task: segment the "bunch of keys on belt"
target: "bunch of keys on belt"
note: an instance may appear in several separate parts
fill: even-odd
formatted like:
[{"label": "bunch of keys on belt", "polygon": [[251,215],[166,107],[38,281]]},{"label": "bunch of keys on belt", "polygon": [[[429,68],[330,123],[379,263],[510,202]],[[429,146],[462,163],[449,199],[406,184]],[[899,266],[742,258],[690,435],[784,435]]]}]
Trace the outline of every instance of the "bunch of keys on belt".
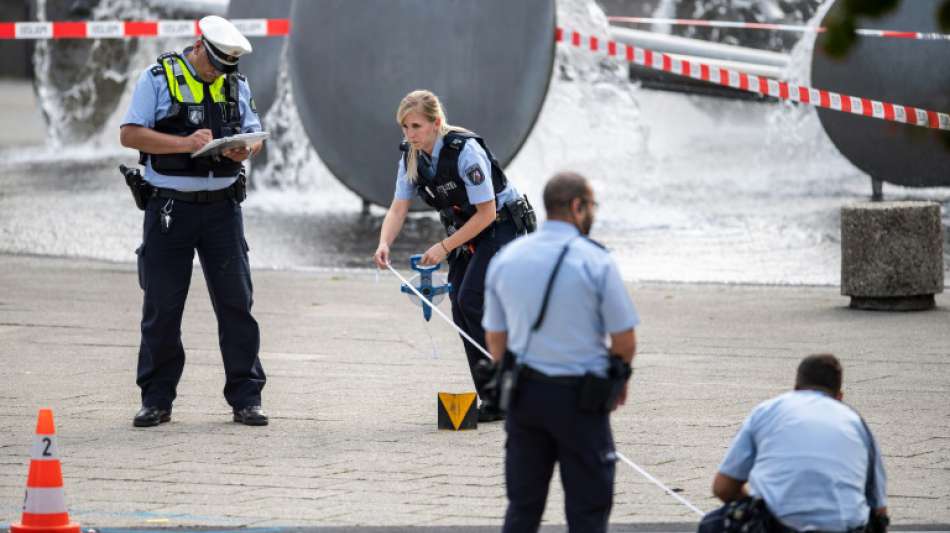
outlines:
[{"label": "bunch of keys on belt", "polygon": [[161,209],[160,214],[161,232],[166,235],[170,230],[171,225],[173,220],[171,214],[173,207],[174,203],[174,199],[168,199]]}]

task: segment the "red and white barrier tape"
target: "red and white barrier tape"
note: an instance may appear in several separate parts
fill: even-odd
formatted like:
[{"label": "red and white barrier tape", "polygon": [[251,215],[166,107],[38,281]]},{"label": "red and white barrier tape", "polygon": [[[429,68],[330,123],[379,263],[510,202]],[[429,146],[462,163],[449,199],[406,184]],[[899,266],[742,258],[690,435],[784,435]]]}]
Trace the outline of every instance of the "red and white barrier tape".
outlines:
[{"label": "red and white barrier tape", "polygon": [[[612,23],[617,22],[635,24],[662,24],[678,26],[686,26],[764,30],[771,30],[795,32],[824,32],[827,28],[795,25],[747,22],[719,21],[700,19],[684,19],[614,16],[610,16],[607,20]],[[949,34],[868,29],[856,29],[857,35],[876,37],[921,40],[950,40]]]},{"label": "red and white barrier tape", "polygon": [[[77,39],[159,37],[196,37],[202,35],[195,20],[154,20],[152,21],[75,21],[33,22],[0,22],[0,40],[7,39]],[[234,19],[230,21],[247,37],[286,36],[290,31],[290,19]]]},{"label": "red and white barrier tape", "polygon": [[950,114],[852,96],[744,73],[699,62],[675,58],[671,55],[592,36],[586,36],[557,27],[556,32],[556,42],[565,42],[579,48],[586,48],[593,52],[602,52],[611,57],[625,58],[628,62],[680,76],[687,77],[737,89],[838,111],[894,122],[950,131]]}]

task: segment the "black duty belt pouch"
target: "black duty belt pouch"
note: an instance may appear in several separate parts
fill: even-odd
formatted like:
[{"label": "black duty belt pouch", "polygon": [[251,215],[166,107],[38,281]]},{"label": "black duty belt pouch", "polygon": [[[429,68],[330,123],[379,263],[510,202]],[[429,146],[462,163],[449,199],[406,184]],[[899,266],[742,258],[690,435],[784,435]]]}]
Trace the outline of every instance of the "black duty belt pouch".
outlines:
[{"label": "black duty belt pouch", "polygon": [[578,396],[578,407],[580,411],[591,413],[604,413],[609,411],[607,407],[612,391],[612,385],[610,379],[600,377],[592,373],[588,373],[583,376]]},{"label": "black duty belt pouch", "polygon": [[618,356],[610,355],[608,361],[607,378],[602,378],[592,373],[587,373],[583,378],[579,394],[579,409],[584,412],[603,413],[610,412],[616,406],[625,385],[632,373],[631,367]]},{"label": "black duty belt pouch", "polygon": [[526,195],[504,204],[503,208],[514,224],[518,234],[525,234],[534,232],[536,228],[536,217],[533,208],[528,201]]},{"label": "black duty belt pouch", "polygon": [[726,504],[723,520],[723,533],[776,533],[787,531],[775,518],[766,505],[764,500],[757,497],[748,496]]},{"label": "black duty belt pouch", "polygon": [[525,228],[527,233],[533,233],[537,228],[537,219],[536,214],[526,195],[522,197],[524,208],[524,220]]}]

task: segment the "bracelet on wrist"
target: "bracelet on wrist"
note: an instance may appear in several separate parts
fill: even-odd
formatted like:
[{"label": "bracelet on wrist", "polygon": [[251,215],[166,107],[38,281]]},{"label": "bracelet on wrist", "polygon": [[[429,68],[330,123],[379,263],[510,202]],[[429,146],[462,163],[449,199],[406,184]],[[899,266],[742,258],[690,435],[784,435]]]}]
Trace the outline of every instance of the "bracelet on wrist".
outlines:
[{"label": "bracelet on wrist", "polygon": [[440,243],[447,256],[450,252],[446,246],[444,240],[440,241]]}]

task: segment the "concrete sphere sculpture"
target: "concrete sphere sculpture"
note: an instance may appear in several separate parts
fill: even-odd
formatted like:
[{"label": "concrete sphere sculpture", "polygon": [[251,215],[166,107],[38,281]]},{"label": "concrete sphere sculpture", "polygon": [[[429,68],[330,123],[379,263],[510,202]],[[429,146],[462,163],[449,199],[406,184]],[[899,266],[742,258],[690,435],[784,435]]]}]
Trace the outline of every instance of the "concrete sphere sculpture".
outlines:
[{"label": "concrete sphere sculpture", "polygon": [[401,98],[411,90],[423,88],[434,91],[442,100],[450,123],[471,129],[484,136],[503,166],[512,160],[531,130],[545,98],[554,60],[555,5],[553,0],[478,0],[389,0],[385,2],[365,0],[327,0],[319,2],[296,1],[293,5],[289,57],[294,99],[310,141],[331,172],[365,201],[387,207],[392,201],[401,134],[394,115]]},{"label": "concrete sphere sculpture", "polygon": [[[830,58],[823,51],[824,37],[818,37],[812,63],[812,79],[814,87],[891,103],[914,106],[941,112],[950,111],[950,70],[946,66],[948,41],[933,41],[868,37],[857,36],[857,42],[843,59]],[[873,179],[911,187],[950,186],[950,133],[868,118],[830,110],[819,109],[818,113],[824,129],[841,153]],[[877,28],[903,31],[940,32],[936,18],[937,9],[942,0],[903,0],[893,12],[879,19],[863,19],[858,22],[859,27]]]}]

